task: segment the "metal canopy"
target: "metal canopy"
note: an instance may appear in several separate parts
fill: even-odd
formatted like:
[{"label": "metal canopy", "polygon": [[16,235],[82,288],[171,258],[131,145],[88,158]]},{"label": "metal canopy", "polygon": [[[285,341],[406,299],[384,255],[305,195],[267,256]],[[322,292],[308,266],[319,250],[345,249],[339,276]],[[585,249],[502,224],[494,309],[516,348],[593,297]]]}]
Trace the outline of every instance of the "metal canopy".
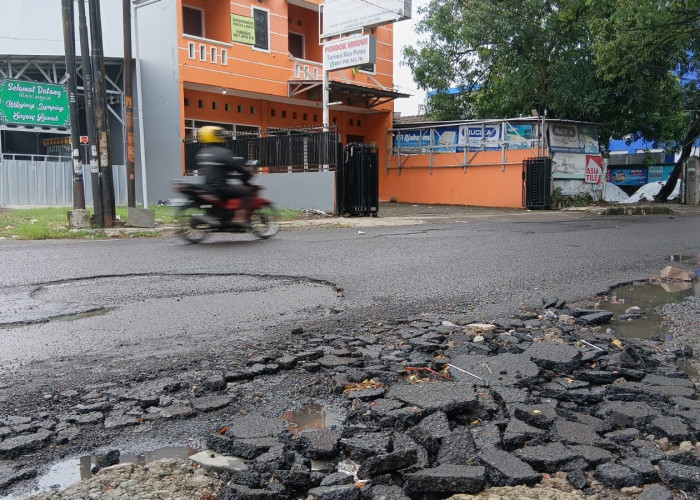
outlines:
[{"label": "metal canopy", "polygon": [[[384,104],[398,98],[407,98],[411,95],[390,90],[364,86],[336,81],[329,81],[329,101],[340,101],[349,106],[364,107],[368,109]],[[322,96],[322,80],[290,80],[288,83],[288,89],[290,98],[307,92],[309,100],[321,100]]]}]

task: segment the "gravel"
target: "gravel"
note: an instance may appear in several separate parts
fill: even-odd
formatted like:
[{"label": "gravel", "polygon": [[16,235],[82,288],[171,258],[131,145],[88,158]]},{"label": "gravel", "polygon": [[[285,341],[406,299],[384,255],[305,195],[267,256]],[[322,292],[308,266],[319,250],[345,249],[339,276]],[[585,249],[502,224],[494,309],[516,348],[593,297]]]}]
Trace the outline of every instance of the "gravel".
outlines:
[{"label": "gravel", "polygon": [[[210,500],[218,497],[225,482],[218,473],[203,469],[186,460],[174,458],[160,460],[141,465],[127,463],[101,469],[91,479],[81,481],[63,490],[46,492],[25,498],[35,500],[122,499],[197,499]],[[463,494],[451,496],[452,500],[488,499],[493,500],[576,500],[585,498],[596,500],[637,498],[643,492],[643,488],[634,487],[611,491],[595,483],[589,485],[588,495],[584,496],[581,491],[574,490],[563,472],[551,475],[544,474],[541,483],[531,487],[523,486],[496,488],[489,488],[476,495]],[[700,351],[700,297],[692,296],[680,303],[668,304],[658,309],[664,318],[664,327],[668,329],[667,346],[685,353],[686,369],[696,386],[700,386],[700,361],[697,357]],[[672,497],[678,499],[684,498],[679,492]]]}]

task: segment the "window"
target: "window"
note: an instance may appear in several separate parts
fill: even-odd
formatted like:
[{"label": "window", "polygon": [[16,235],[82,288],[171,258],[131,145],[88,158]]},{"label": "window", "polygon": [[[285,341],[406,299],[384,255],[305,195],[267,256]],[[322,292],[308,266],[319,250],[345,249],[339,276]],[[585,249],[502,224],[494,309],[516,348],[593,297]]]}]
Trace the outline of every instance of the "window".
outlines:
[{"label": "window", "polygon": [[304,59],[304,36],[301,34],[293,33],[289,32],[288,35],[288,50],[291,55],[296,58],[300,59]]},{"label": "window", "polygon": [[375,64],[372,63],[370,64],[363,65],[358,67],[358,70],[367,73],[375,74]]},{"label": "window", "polygon": [[206,61],[207,52],[206,50],[206,46],[202,44],[200,44],[199,47],[199,59],[202,61]]},{"label": "window", "polygon": [[202,10],[186,6],[183,5],[182,9],[183,21],[183,34],[200,37],[204,37],[204,14]]},{"label": "window", "polygon": [[268,19],[269,15],[268,11],[255,8],[253,8],[253,12],[255,35],[255,42],[254,47],[263,50],[269,50],[269,38]]},{"label": "window", "polygon": [[210,59],[212,63],[216,64],[218,59],[218,52],[217,47],[212,46],[211,48],[210,46]]},{"label": "window", "polygon": [[195,43],[193,42],[188,42],[188,55],[189,59],[195,59],[196,57],[196,52]]},{"label": "window", "polygon": [[227,49],[221,49],[221,64],[223,65],[227,65]]},{"label": "window", "polygon": [[225,103],[225,111],[228,111],[226,112],[230,111],[230,105],[229,103]]}]

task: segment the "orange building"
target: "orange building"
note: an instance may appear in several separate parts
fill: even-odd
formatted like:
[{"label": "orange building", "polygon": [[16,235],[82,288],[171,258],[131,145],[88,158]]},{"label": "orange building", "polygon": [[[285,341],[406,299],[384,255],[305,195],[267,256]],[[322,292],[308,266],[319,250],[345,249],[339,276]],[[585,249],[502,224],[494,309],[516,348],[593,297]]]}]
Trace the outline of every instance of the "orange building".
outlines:
[{"label": "orange building", "polygon": [[[185,157],[181,141],[194,138],[199,127],[212,124],[223,126],[234,137],[242,134],[265,135],[269,130],[317,128],[323,125],[322,83],[323,77],[323,50],[319,36],[321,0],[177,0],[177,48],[176,57],[166,48],[173,2],[167,0],[138,9],[139,48],[144,78],[143,96],[145,141],[147,156],[149,198],[164,197],[160,185],[173,178],[171,140],[173,134],[162,129],[172,129],[174,114],[171,101],[177,91],[180,157]],[[393,91],[393,27],[389,24],[361,30],[357,35],[370,35],[376,39],[376,63],[329,72],[329,124],[343,144],[354,142],[376,145],[383,159],[386,149],[386,132],[392,125],[393,99],[407,96]],[[184,160],[177,174],[185,174]]]}]

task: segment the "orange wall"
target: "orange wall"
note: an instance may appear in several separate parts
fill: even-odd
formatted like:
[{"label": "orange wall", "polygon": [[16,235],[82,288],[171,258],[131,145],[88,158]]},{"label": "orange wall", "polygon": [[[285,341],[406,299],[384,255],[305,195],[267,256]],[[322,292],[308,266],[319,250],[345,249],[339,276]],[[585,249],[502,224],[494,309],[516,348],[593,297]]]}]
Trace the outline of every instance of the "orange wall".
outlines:
[{"label": "orange wall", "polygon": [[[287,35],[289,31],[305,34],[305,60],[322,64],[322,50],[318,42],[318,16],[315,11],[288,4],[288,0],[239,0],[233,3],[226,0],[181,0],[178,4],[179,49],[178,54],[181,103],[187,98],[190,106],[181,106],[181,120],[188,119],[259,126],[263,130],[270,127],[290,128],[321,125],[323,112],[319,101],[308,101],[308,106],[284,104],[267,100],[269,96],[288,97],[288,80],[295,80],[294,62],[289,56]],[[375,142],[378,148],[380,165],[384,164],[386,153],[386,130],[392,127],[393,102],[389,102],[373,108],[373,113],[363,114],[330,109],[331,124],[336,124],[343,142],[347,142],[347,135],[362,136],[366,143]],[[388,25],[375,28],[372,34],[377,38],[377,53],[376,74],[370,75],[360,72],[354,74],[350,69],[329,73],[332,80],[345,81],[377,88],[375,80],[388,89],[393,88],[393,27]],[[252,16],[251,7],[269,11],[270,51],[259,51],[249,45],[231,42],[229,13]],[[182,20],[181,5],[204,9],[206,39],[196,39],[182,35]],[[227,51],[227,65],[208,60],[189,59],[188,46],[190,42],[207,45],[207,54],[211,47]],[[210,93],[185,89],[188,83],[245,91],[259,95],[260,99],[228,96],[216,91]],[[197,106],[200,99],[204,101],[203,109]],[[320,4],[323,0],[310,0],[311,3]],[[256,108],[255,115],[250,112],[251,106]],[[213,101],[217,102],[217,110],[212,108]],[[243,106],[242,112],[238,112],[239,103]],[[227,102],[231,111],[224,110]]]},{"label": "orange wall", "polygon": [[[318,126],[322,124],[322,111],[321,107],[300,106],[268,101],[185,89],[183,95],[188,101],[188,105],[183,107],[183,119],[189,119],[257,126],[263,128],[289,128]],[[331,110],[330,115],[331,122],[337,126],[344,143],[348,135],[363,136],[366,142],[376,141],[380,151],[386,151],[386,131],[390,126],[391,113],[362,114],[335,110]],[[226,111],[226,104],[229,104],[229,111]],[[198,107],[201,99],[203,107]],[[256,113],[250,112],[253,106]],[[237,111],[240,104],[242,111]],[[215,101],[216,109],[212,108]]]},{"label": "orange wall", "polygon": [[532,156],[531,150],[514,150],[507,152],[505,168],[502,164],[502,153],[498,151],[479,152],[473,160],[469,154],[470,163],[479,165],[467,165],[466,170],[460,166],[454,166],[457,158],[462,157],[462,153],[437,153],[433,155],[434,168],[429,172],[430,159],[428,155],[419,155],[408,157],[402,157],[402,162],[408,159],[399,172],[397,168],[397,156],[390,157],[391,168],[386,172],[386,164],[380,164],[379,185],[379,199],[386,202],[394,198],[401,203],[444,204],[497,207],[522,208],[523,198],[522,161]]},{"label": "orange wall", "polygon": [[[288,4],[287,0],[266,0],[261,3],[255,0],[244,0],[230,4],[222,0],[183,0],[180,4],[203,9],[205,20],[205,38],[231,45],[229,13],[247,16],[252,16],[251,7],[269,11],[269,31],[270,51],[255,50],[251,45],[236,43],[227,48],[229,63],[225,66],[188,58],[187,45],[194,39],[182,35],[182,17],[180,5],[178,14],[179,40],[179,62],[181,66],[181,80],[191,82],[202,83],[279,96],[287,96],[287,81],[294,79],[294,62],[289,57],[287,33],[291,31],[305,34],[306,59],[321,64],[323,52],[318,44],[318,19],[317,12]],[[377,40],[377,55],[376,74],[371,76],[387,88],[393,88],[393,28],[389,25],[378,27],[372,30]],[[376,86],[370,76],[361,72],[354,76],[350,69],[342,71],[345,78],[362,85]],[[339,72],[332,72],[329,78],[344,81]],[[194,40],[197,45],[206,41]],[[388,110],[391,106],[382,106]]]}]

